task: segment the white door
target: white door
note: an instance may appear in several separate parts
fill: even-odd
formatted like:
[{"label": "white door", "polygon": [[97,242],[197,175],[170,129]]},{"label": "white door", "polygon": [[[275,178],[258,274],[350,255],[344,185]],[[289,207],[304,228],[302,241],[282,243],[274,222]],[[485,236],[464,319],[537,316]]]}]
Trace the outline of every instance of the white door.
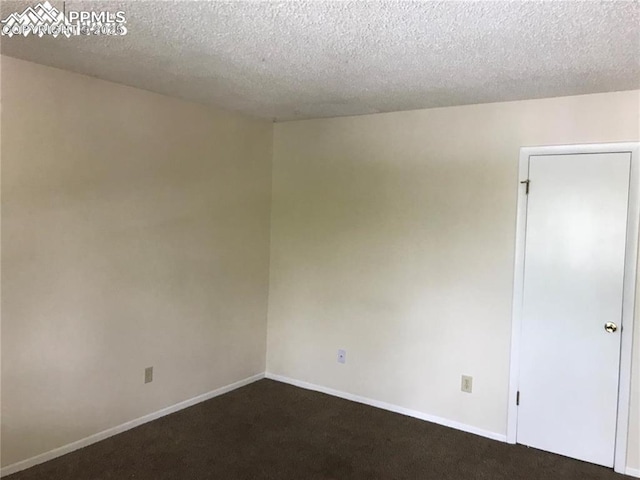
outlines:
[{"label": "white door", "polygon": [[529,191],[527,207],[520,369],[518,389],[520,398],[517,419],[517,442],[529,446],[609,467],[613,467],[615,446],[625,251],[631,158],[631,153],[598,153],[530,156],[529,161]]}]

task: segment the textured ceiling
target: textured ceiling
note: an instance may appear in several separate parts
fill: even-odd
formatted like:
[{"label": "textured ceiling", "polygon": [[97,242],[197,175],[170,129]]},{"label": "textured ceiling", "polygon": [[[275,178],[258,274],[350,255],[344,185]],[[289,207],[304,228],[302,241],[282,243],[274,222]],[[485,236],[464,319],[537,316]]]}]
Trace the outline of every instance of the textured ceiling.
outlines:
[{"label": "textured ceiling", "polygon": [[[129,32],[125,37],[19,38],[2,37],[1,49],[4,54],[251,115],[279,120],[362,114],[455,105],[633,89],[640,87],[640,4],[636,2],[415,2],[403,1],[363,2],[319,1],[275,2],[155,1],[66,1],[66,10],[125,10]],[[36,2],[2,1],[2,17]],[[60,0],[50,2],[62,9]]]}]

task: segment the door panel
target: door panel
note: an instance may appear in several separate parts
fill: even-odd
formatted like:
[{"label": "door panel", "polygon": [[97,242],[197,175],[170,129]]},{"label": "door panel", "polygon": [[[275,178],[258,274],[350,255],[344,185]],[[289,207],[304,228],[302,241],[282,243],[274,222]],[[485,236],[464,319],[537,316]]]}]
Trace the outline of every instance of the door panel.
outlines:
[{"label": "door panel", "polygon": [[[528,197],[526,235],[520,372],[519,379],[520,403],[518,410],[517,441],[522,444],[609,467],[613,466],[616,424],[625,248],[631,157],[629,153],[584,154],[531,156],[529,160],[530,193]],[[604,328],[606,321],[618,325],[617,332],[607,333]]]}]

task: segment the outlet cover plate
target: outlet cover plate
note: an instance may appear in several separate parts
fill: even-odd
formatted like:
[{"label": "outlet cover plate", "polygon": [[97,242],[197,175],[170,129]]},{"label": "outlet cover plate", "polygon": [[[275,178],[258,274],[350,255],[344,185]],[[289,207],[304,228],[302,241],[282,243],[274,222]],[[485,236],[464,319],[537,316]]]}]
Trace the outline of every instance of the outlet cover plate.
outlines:
[{"label": "outlet cover plate", "polygon": [[338,349],[337,359],[338,363],[345,364],[346,362],[346,350],[340,349],[339,351]]},{"label": "outlet cover plate", "polygon": [[461,391],[467,393],[472,393],[473,379],[473,377],[465,375],[462,375],[461,386]]}]

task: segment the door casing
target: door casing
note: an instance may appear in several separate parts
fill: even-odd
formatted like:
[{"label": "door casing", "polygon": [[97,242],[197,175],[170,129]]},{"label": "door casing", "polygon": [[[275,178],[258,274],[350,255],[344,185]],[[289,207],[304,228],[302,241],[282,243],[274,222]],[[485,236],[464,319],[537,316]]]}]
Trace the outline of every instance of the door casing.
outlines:
[{"label": "door casing", "polygon": [[633,332],[638,252],[638,238],[640,219],[640,143],[636,142],[525,147],[520,148],[518,191],[514,280],[510,372],[507,425],[507,443],[516,444],[518,410],[516,398],[519,387],[520,346],[524,280],[525,242],[528,198],[525,185],[520,183],[528,179],[529,171],[529,157],[536,155],[549,155],[628,152],[631,156],[630,184],[624,271],[620,362],[614,470],[619,473],[626,473],[626,462],[630,406]]}]

